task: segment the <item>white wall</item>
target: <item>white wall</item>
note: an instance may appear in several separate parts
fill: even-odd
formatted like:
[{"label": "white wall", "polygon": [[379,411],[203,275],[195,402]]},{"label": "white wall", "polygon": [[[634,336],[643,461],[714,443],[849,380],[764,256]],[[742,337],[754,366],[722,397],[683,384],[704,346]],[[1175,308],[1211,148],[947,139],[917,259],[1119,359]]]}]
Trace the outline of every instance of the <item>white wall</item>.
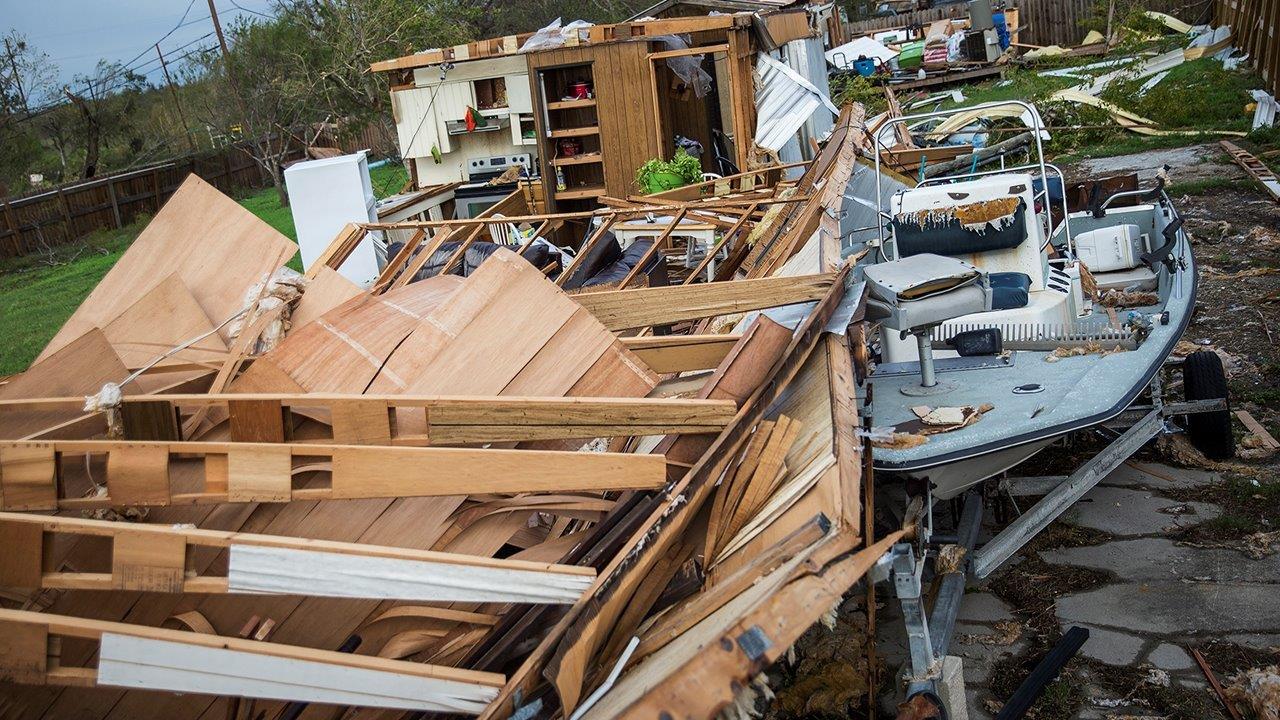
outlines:
[{"label": "white wall", "polygon": [[[440,66],[416,69],[414,73],[415,88],[391,93],[402,157],[415,161],[419,187],[467,179],[467,160],[474,158],[536,152],[536,140],[521,141],[517,131],[507,128],[497,131],[451,136],[447,134],[446,121],[463,119],[467,107],[476,105],[472,82],[476,80],[500,77],[505,79],[511,126],[517,126],[516,113],[531,113],[533,109],[526,61],[523,56],[460,62],[442,75]],[[439,149],[442,159],[439,164],[434,161],[431,152],[433,146]]]}]

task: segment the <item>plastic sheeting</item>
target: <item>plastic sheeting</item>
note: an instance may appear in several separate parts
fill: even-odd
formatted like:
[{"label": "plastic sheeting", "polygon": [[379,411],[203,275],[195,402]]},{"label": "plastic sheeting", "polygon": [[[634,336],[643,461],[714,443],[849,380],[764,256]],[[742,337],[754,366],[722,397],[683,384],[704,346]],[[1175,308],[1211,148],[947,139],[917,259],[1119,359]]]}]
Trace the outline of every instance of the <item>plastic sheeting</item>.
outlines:
[{"label": "plastic sheeting", "polygon": [[829,50],[825,54],[826,61],[836,68],[845,69],[851,68],[854,61],[862,57],[878,59],[884,64],[897,57],[898,53],[872,38],[863,36],[854,39],[849,42]]},{"label": "plastic sheeting", "polygon": [[592,23],[578,19],[562,27],[562,18],[558,17],[553,21],[534,33],[519,49],[521,53],[558,48],[565,45],[567,37],[580,30],[591,27]]},{"label": "plastic sheeting", "polygon": [[[693,89],[697,98],[704,98],[711,89],[712,77],[702,66],[706,54],[696,55],[686,55],[667,58],[665,62],[674,74]],[[687,39],[678,35],[665,35],[650,38],[651,42],[663,43],[667,51],[681,51],[689,49],[690,45]]]}]

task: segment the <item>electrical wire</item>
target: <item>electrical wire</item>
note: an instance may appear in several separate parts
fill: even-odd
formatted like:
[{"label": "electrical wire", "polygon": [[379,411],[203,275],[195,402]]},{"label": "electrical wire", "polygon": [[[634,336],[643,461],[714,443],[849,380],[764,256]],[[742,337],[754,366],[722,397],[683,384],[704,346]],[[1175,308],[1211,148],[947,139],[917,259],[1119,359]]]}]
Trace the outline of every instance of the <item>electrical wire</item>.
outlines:
[{"label": "electrical wire", "polygon": [[[154,50],[155,46],[167,39],[183,27],[209,20],[212,15],[207,15],[191,20],[187,19],[196,0],[190,0],[177,24],[149,46],[121,65],[115,70],[102,78],[96,78],[78,85],[78,89],[102,96],[107,95],[129,84],[129,72],[137,72],[150,65],[157,65],[141,73],[144,77],[154,71],[159,65],[159,58],[150,58],[136,64]],[[30,111],[26,116],[14,122],[21,122],[42,115],[65,103],[56,100],[43,107]],[[211,31],[204,35],[164,54],[167,61],[170,53],[179,51],[215,34]],[[239,10],[264,17],[272,17],[263,13],[245,8],[232,0],[231,4]],[[188,53],[174,60],[184,59],[195,53]],[[72,83],[67,83],[65,87],[72,88]],[[118,78],[122,78],[120,82],[111,83]]]}]

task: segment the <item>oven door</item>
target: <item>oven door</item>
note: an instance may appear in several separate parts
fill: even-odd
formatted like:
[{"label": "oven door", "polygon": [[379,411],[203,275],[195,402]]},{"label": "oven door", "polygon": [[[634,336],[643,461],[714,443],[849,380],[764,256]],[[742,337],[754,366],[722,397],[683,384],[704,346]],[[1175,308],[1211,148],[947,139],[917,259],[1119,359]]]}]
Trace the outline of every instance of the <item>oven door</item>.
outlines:
[{"label": "oven door", "polygon": [[467,197],[460,195],[455,195],[455,214],[457,219],[470,219],[476,217],[506,197],[508,193],[494,194],[477,195],[473,197]]}]

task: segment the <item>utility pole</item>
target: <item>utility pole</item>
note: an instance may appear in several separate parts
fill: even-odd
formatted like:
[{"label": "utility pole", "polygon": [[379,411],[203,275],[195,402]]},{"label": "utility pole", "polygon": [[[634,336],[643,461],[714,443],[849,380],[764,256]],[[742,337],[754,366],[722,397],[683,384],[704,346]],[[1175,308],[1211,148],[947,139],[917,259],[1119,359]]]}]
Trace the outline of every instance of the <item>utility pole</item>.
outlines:
[{"label": "utility pole", "polygon": [[[241,118],[240,125],[242,137],[251,131],[248,121],[248,115],[243,98],[241,96],[230,65],[228,47],[220,23],[214,0],[207,0],[213,26],[219,42],[226,74]],[[261,179],[265,180],[267,176],[261,163],[257,163]]]},{"label": "utility pole", "polygon": [[228,58],[228,49],[221,27],[214,0],[208,0],[208,5],[210,10],[212,22],[219,42],[224,61]]},{"label": "utility pole", "polygon": [[22,84],[22,79],[16,61],[16,55],[17,51],[11,46],[9,38],[5,37],[4,43],[8,60],[12,69],[13,77],[13,82],[16,88],[19,102],[24,115],[26,115],[29,111],[26,94]]},{"label": "utility pole", "polygon": [[170,75],[167,69],[167,64],[158,43],[156,43],[155,48],[160,61],[163,72],[177,110],[178,115],[183,126],[193,155],[197,153],[198,151],[192,135],[190,127],[186,119],[174,85]]}]

